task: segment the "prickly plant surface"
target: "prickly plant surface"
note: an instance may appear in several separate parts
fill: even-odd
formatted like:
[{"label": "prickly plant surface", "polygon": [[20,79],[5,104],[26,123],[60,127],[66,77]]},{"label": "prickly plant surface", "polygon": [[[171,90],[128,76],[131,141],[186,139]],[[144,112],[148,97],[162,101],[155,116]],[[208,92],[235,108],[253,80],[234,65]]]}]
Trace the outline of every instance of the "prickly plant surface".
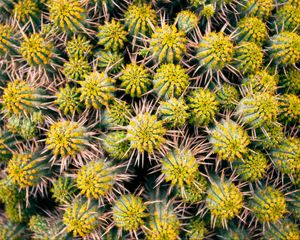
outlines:
[{"label": "prickly plant surface", "polygon": [[68,240],[75,239],[98,240],[165,240],[239,239],[300,240],[300,96],[300,0],[0,0],[0,240]]}]

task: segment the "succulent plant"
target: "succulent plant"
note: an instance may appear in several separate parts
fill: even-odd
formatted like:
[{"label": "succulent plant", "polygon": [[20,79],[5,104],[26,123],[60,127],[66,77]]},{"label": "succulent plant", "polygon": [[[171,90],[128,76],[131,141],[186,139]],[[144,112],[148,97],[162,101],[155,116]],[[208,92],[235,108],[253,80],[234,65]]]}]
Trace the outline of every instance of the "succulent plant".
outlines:
[{"label": "succulent plant", "polygon": [[124,15],[124,22],[127,29],[130,35],[133,36],[141,37],[144,35],[148,35],[152,33],[152,26],[155,26],[157,23],[157,15],[155,10],[149,5],[145,3],[141,3],[143,4],[134,4],[130,5]]},{"label": "succulent plant", "polygon": [[16,16],[16,17],[19,22],[24,24],[30,20],[34,23],[39,23],[40,14],[40,10],[38,4],[38,3],[33,0],[23,0],[19,2],[14,6],[13,12]]},{"label": "succulent plant", "polygon": [[282,77],[282,84],[285,89],[287,92],[296,94],[300,92],[300,74],[298,70],[296,69],[289,69]]},{"label": "succulent plant", "polygon": [[178,29],[187,33],[188,32],[189,32],[195,28],[197,27],[198,23],[198,18],[196,14],[188,10],[183,10],[177,14],[176,23]]},{"label": "succulent plant", "polygon": [[99,29],[97,36],[99,40],[97,44],[104,46],[105,51],[106,50],[117,51],[124,48],[124,43],[125,43],[127,39],[126,38],[127,33],[124,29],[124,27],[120,22],[113,19],[111,22],[106,22],[105,25],[100,26]]},{"label": "succulent plant", "polygon": [[210,125],[209,124],[214,120],[214,118],[219,108],[218,107],[219,103],[216,98],[216,96],[214,93],[207,89],[200,88],[191,92],[187,99],[187,105],[188,103],[190,117],[189,122],[197,127]]},{"label": "succulent plant", "polygon": [[26,227],[26,226],[22,224],[15,224],[10,222],[6,222],[6,223],[0,226],[0,237],[4,239],[18,240],[22,239],[23,236],[24,238]]},{"label": "succulent plant", "polygon": [[283,123],[288,123],[286,124],[293,123],[300,124],[300,99],[297,95],[291,94],[284,94],[279,100],[279,106],[280,112],[279,117]]},{"label": "succulent plant", "polygon": [[285,221],[281,224],[279,223],[275,223],[271,225],[270,229],[268,229],[264,235],[264,239],[276,240],[287,239],[296,239],[300,238],[300,232],[299,227],[295,224],[291,222],[287,221]]},{"label": "succulent plant", "polygon": [[63,204],[70,203],[73,199],[74,198],[77,191],[76,192],[75,184],[73,179],[69,177],[59,177],[58,179],[53,182],[53,187],[51,188],[52,198],[57,202],[61,204]]},{"label": "succulent plant", "polygon": [[107,105],[113,99],[114,93],[116,89],[114,85],[115,80],[109,77],[104,73],[94,72],[92,72],[92,73],[86,76],[84,81],[80,81],[79,83],[81,86],[78,90],[80,94],[80,101],[84,103],[84,105],[88,108],[92,107],[96,109],[98,109],[102,107],[100,106]]},{"label": "succulent plant", "polygon": [[18,46],[18,43],[14,36],[14,31],[13,27],[7,24],[0,24],[0,56],[4,56],[7,54],[12,55],[17,55],[16,46]]},{"label": "succulent plant", "polygon": [[155,92],[156,92],[158,96],[167,99],[173,97],[177,98],[180,97],[187,88],[189,85],[189,76],[185,73],[185,69],[180,66],[181,65],[167,64],[162,64],[157,70],[153,77],[153,88]]},{"label": "succulent plant", "polygon": [[167,123],[169,125],[173,127],[181,127],[185,124],[189,117],[188,108],[188,107],[183,98],[175,99],[177,98],[171,98],[166,101],[164,101],[160,102],[160,106],[159,113],[163,121]]},{"label": "succulent plant", "polygon": [[86,36],[82,35],[74,35],[72,39],[71,40],[67,42],[66,50],[69,57],[71,58],[77,56],[85,56],[90,55],[92,48],[91,42],[90,41]]},{"label": "succulent plant", "polygon": [[186,234],[188,238],[188,239],[193,240],[201,240],[205,239],[206,235],[208,234],[208,230],[203,220],[199,218],[198,220],[197,218],[189,222],[188,228],[188,232]]},{"label": "succulent plant", "polygon": [[277,189],[272,188],[274,187],[269,186],[264,188],[256,190],[253,194],[253,195],[249,203],[249,206],[254,215],[259,221],[263,223],[268,222],[275,222],[281,219],[286,212],[287,211],[286,206],[286,201],[283,194]]},{"label": "succulent plant", "polygon": [[125,89],[126,94],[128,94],[132,97],[140,97],[144,94],[149,90],[152,83],[151,82],[150,76],[151,76],[147,69],[142,65],[137,65],[136,63],[132,63],[125,66],[127,67],[121,71],[122,75],[120,77],[121,82],[122,80],[121,87],[121,88]]},{"label": "succulent plant", "polygon": [[148,113],[143,113],[145,114],[140,114],[130,120],[129,125],[125,128],[127,128],[127,138],[130,142],[131,148],[136,149],[140,153],[148,152],[150,154],[154,152],[154,150],[159,149],[165,144],[166,140],[164,136],[167,132],[166,128],[163,126],[163,122],[157,119],[157,115],[152,115]]},{"label": "succulent plant", "polygon": [[236,106],[240,99],[240,95],[238,90],[235,86],[225,83],[220,87],[218,86],[215,93],[216,94],[216,98],[219,103],[221,108],[232,110],[235,109]]},{"label": "succulent plant", "polygon": [[84,57],[79,55],[75,55],[70,58],[69,61],[64,63],[63,68],[64,66],[63,72],[68,79],[71,80],[75,81],[77,80],[81,80],[85,79],[86,76],[89,75],[92,70],[89,64],[87,59]]},{"label": "succulent plant", "polygon": [[240,126],[232,120],[223,120],[216,124],[215,128],[211,130],[210,135],[210,142],[212,145],[212,151],[218,155],[221,160],[226,160],[232,162],[237,159],[241,159],[249,152],[247,147],[250,143],[250,139],[246,131]]},{"label": "succulent plant", "polygon": [[226,221],[231,219],[238,215],[243,207],[244,203],[244,199],[243,195],[237,186],[233,183],[228,180],[222,179],[212,180],[211,185],[208,189],[207,193],[206,202],[207,206],[211,213],[213,219],[217,219],[221,220],[223,224],[227,222]]},{"label": "succulent plant", "polygon": [[151,36],[149,45],[149,49],[151,54],[151,58],[155,60],[160,63],[174,63],[179,62],[187,51],[187,43],[188,41],[183,31],[177,29],[176,26],[172,25],[163,24],[161,28],[156,28]]},{"label": "succulent plant", "polygon": [[267,19],[271,14],[272,11],[275,6],[273,1],[271,0],[250,0],[248,1],[243,1],[245,2],[244,11],[251,16],[256,16],[263,19]]},{"label": "succulent plant", "polygon": [[131,194],[127,195],[122,195],[115,203],[112,209],[113,213],[113,218],[115,223],[117,227],[125,230],[126,231],[138,231],[139,228],[145,224],[145,219],[148,215],[147,212],[147,208],[140,197]]},{"label": "succulent plant", "polygon": [[300,9],[290,4],[284,4],[277,12],[277,17],[275,23],[276,23],[276,27],[280,30],[292,31],[296,31],[299,29],[300,21],[298,17],[300,13]]},{"label": "succulent plant", "polygon": [[255,17],[246,17],[242,19],[238,22],[238,26],[237,30],[238,34],[237,38],[239,42],[245,41],[248,42],[253,42],[257,44],[261,44],[265,41],[267,40],[268,35],[266,26],[263,21],[259,18]]},{"label": "succulent plant", "polygon": [[12,155],[11,151],[10,150],[15,148],[15,144],[14,146],[16,140],[15,140],[14,136],[10,133],[6,131],[0,130],[0,163],[3,161],[7,161],[11,159]]},{"label": "succulent plant", "polygon": [[268,50],[269,50],[270,58],[278,65],[282,64],[280,65],[294,64],[300,61],[300,52],[299,47],[300,41],[300,37],[297,33],[284,31],[280,33],[271,37],[270,40],[270,46]]},{"label": "succulent plant", "polygon": [[265,92],[262,93],[252,94],[245,97],[241,100],[237,108],[237,113],[240,117],[243,123],[248,124],[253,128],[257,128],[262,127],[265,125],[269,125],[276,122],[277,116],[279,112],[278,107],[278,102],[275,96]]},{"label": "succulent plant", "polygon": [[101,71],[105,71],[113,73],[117,73],[118,72],[122,69],[122,64],[123,66],[124,59],[123,55],[118,52],[104,51],[100,51],[95,55],[97,56],[97,60],[98,66],[99,67]]}]

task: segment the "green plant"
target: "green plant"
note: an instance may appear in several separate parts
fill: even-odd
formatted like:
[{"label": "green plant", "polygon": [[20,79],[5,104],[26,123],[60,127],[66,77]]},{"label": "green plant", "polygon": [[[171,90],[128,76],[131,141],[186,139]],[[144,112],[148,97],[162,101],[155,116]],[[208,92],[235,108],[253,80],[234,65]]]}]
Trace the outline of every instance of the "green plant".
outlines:
[{"label": "green plant", "polygon": [[73,199],[74,198],[77,191],[76,187],[75,189],[75,184],[73,179],[69,177],[60,177],[54,181],[53,184],[53,185],[50,191],[52,192],[52,197],[57,203],[64,204],[70,203]]},{"label": "green plant", "polygon": [[112,73],[116,73],[120,71],[122,68],[124,62],[124,58],[122,54],[118,52],[104,51],[100,51],[95,55],[97,56],[97,60],[98,66],[99,67],[101,71],[107,71]]},{"label": "green plant", "polygon": [[266,231],[264,235],[264,239],[269,240],[274,240],[293,239],[299,239],[300,237],[300,231],[298,226],[292,222],[286,220],[282,223],[277,223],[271,224],[271,227]]},{"label": "green plant", "polygon": [[0,24],[0,56],[4,56],[7,54],[12,55],[16,55],[17,53],[16,49],[15,51],[16,46],[18,46],[18,43],[14,36],[14,31],[13,27],[7,24]]},{"label": "green plant", "polygon": [[175,21],[178,29],[187,33],[188,32],[189,32],[195,28],[197,27],[198,23],[198,18],[196,14],[191,11],[187,10],[184,10],[178,13]]},{"label": "green plant", "polygon": [[299,29],[300,21],[298,16],[300,15],[300,9],[290,4],[286,4],[280,8],[277,12],[277,15],[275,23],[276,23],[276,27],[280,30],[291,31],[296,31]]},{"label": "green plant", "polygon": [[23,0],[19,2],[14,6],[13,13],[15,14],[18,21],[24,24],[30,20],[35,23],[39,23],[40,11],[38,4],[33,0]]},{"label": "green plant", "polygon": [[240,99],[240,94],[238,90],[235,86],[225,83],[223,85],[219,87],[219,86],[217,87],[215,92],[217,101],[219,102],[221,108],[232,110],[234,110],[236,106]]},{"label": "green plant", "polygon": [[282,77],[282,84],[286,92],[296,94],[300,93],[300,73],[297,69],[291,68],[292,69],[288,69],[286,73]]},{"label": "green plant", "polygon": [[71,40],[67,42],[66,50],[69,57],[70,58],[72,58],[76,56],[87,56],[91,54],[92,46],[92,45],[89,39],[87,39],[87,37],[83,35],[74,35],[72,39]]},{"label": "green plant", "polygon": [[25,234],[26,226],[22,224],[15,224],[8,221],[4,224],[0,226],[0,237],[3,239],[17,240],[21,240],[24,236]]},{"label": "green plant", "polygon": [[189,85],[189,77],[185,72],[186,70],[179,65],[169,64],[162,64],[157,70],[153,77],[153,84],[154,84],[153,88],[155,92],[156,92],[158,96],[163,98],[168,99],[172,97],[178,98],[182,95]]},{"label": "green plant", "polygon": [[251,16],[256,16],[263,19],[267,19],[271,14],[272,11],[274,7],[274,4],[272,0],[250,0],[248,1],[243,1],[245,2],[244,9],[245,13],[249,14]]},{"label": "green plant", "polygon": [[248,154],[248,149],[247,147],[250,143],[250,139],[246,131],[242,130],[244,129],[236,123],[231,120],[223,120],[216,124],[215,128],[211,130],[209,139],[212,146],[212,151],[218,155],[221,160],[226,160],[232,162],[237,159],[241,159]]},{"label": "green plant", "polygon": [[296,124],[300,123],[300,99],[297,95],[291,94],[283,94],[279,99],[279,108],[280,112],[279,117],[283,123],[291,124],[292,123],[296,123]]},{"label": "green plant", "polygon": [[189,222],[188,226],[188,230],[189,230],[186,234],[188,238],[188,239],[193,240],[201,240],[205,239],[206,235],[208,234],[208,230],[203,220],[199,218],[197,218]]},{"label": "green plant", "polygon": [[0,130],[0,163],[6,161],[10,160],[12,156],[11,150],[14,149],[15,149],[15,143],[16,139],[14,137],[11,133],[6,131]]},{"label": "green plant", "polygon": [[76,81],[77,80],[81,80],[85,79],[85,77],[91,73],[92,69],[88,62],[88,60],[83,56],[79,55],[75,55],[71,57],[68,62],[65,62],[63,66],[63,72],[68,79]]}]

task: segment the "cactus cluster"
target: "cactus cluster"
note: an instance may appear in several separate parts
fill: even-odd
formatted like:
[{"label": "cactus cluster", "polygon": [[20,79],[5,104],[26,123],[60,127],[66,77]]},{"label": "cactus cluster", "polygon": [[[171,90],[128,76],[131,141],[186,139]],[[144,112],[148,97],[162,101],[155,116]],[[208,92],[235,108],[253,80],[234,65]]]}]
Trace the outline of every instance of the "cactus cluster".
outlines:
[{"label": "cactus cluster", "polygon": [[68,240],[75,239],[98,240],[169,240],[240,239],[296,240],[300,239],[300,55],[300,0],[0,0],[0,240]]}]

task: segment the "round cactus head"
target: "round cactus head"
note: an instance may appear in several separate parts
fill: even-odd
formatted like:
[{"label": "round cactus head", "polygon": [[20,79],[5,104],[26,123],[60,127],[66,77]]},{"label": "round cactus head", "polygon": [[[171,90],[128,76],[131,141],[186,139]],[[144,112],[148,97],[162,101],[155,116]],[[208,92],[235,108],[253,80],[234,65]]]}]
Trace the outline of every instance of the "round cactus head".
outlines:
[{"label": "round cactus head", "polygon": [[204,5],[202,10],[200,14],[202,16],[206,18],[207,19],[211,19],[214,15],[216,13],[216,9],[215,5],[211,4],[207,4],[205,5]]},{"label": "round cactus head", "polygon": [[238,46],[237,47],[235,51],[234,61],[233,65],[241,72],[246,75],[249,74],[254,73],[261,69],[263,62],[263,55],[262,48],[252,42],[248,43],[243,43]]},{"label": "round cactus head", "polygon": [[168,99],[172,97],[179,98],[187,88],[189,85],[189,76],[185,73],[185,69],[180,66],[181,65],[168,64],[164,64],[159,67],[154,75],[153,80],[154,85],[153,88],[156,93],[157,93],[158,97],[160,97]]},{"label": "round cactus head", "polygon": [[291,221],[287,220],[285,220],[281,223],[277,223],[271,224],[270,228],[264,233],[263,239],[267,240],[286,239],[300,239],[300,233],[299,226]]},{"label": "round cactus head", "polygon": [[187,149],[175,149],[175,150],[166,154],[160,161],[162,165],[162,173],[164,176],[166,181],[171,183],[173,187],[177,185],[179,188],[183,188],[184,184],[190,185],[194,182],[197,175],[198,169],[198,165],[197,161],[195,157],[191,151]]},{"label": "round cactus head", "polygon": [[163,24],[162,27],[156,28],[150,39],[150,45],[149,49],[151,53],[153,59],[160,63],[174,63],[179,62],[187,51],[187,45],[186,47],[188,41],[186,37],[184,32],[177,29],[176,26]]},{"label": "round cactus head", "polygon": [[189,108],[190,119],[189,122],[195,126],[197,127],[210,125],[209,124],[214,120],[214,118],[219,109],[219,103],[216,98],[216,94],[207,89],[199,88],[191,92],[187,99],[187,103]]},{"label": "round cactus head", "polygon": [[121,88],[125,89],[125,93],[130,95],[132,97],[140,97],[144,94],[150,89],[151,83],[151,76],[147,69],[142,65],[137,65],[136,63],[132,63],[125,66],[127,67],[121,71],[122,75],[120,77],[121,82],[122,80],[121,87]]},{"label": "round cactus head", "polygon": [[276,123],[272,124],[264,126],[264,130],[260,129],[257,129],[257,139],[258,141],[254,143],[258,146],[267,149],[273,148],[275,147],[284,140],[284,138],[283,127],[278,124],[279,123]]},{"label": "round cactus head", "polygon": [[130,5],[128,9],[125,13],[124,18],[125,25],[130,35],[140,37],[144,35],[148,35],[152,33],[152,26],[155,26],[157,23],[157,14],[155,10],[149,5],[145,3],[141,4],[134,4]]},{"label": "round cactus head", "polygon": [[55,156],[66,157],[74,157],[78,154],[86,149],[89,145],[89,140],[90,134],[85,127],[80,124],[76,122],[70,121],[62,120],[57,122],[56,122],[51,125],[49,130],[45,141],[46,143],[46,147],[48,150],[52,150]]},{"label": "round cactus head", "polygon": [[207,192],[206,202],[207,206],[211,213],[213,219],[217,219],[221,220],[223,225],[226,225],[227,220],[231,219],[238,215],[243,207],[244,203],[243,202],[244,200],[243,195],[237,186],[231,182],[227,180],[221,179],[217,179],[212,181],[210,186]]},{"label": "round cactus head", "polygon": [[256,190],[253,194],[253,195],[249,204],[250,209],[258,220],[263,223],[268,222],[275,222],[282,218],[283,216],[286,212],[286,201],[283,194],[280,191],[269,186],[265,188]]},{"label": "round cactus head", "polygon": [[96,204],[86,201],[82,199],[75,199],[66,207],[63,217],[63,222],[66,226],[67,232],[72,232],[73,236],[76,237],[80,236],[81,237],[86,237],[96,231],[97,228],[99,228],[101,214],[100,214]]},{"label": "round cactus head", "polygon": [[135,232],[139,230],[139,228],[145,224],[145,219],[148,215],[147,212],[147,208],[140,197],[131,194],[127,195],[123,195],[117,200],[116,201],[112,209],[113,213],[113,219],[117,227],[122,229],[126,231],[135,231]]},{"label": "round cactus head", "polygon": [[77,56],[86,56],[90,54],[92,49],[92,46],[89,40],[83,35],[74,35],[72,39],[71,40],[67,42],[66,50],[69,57],[70,58]]},{"label": "round cactus head", "polygon": [[238,32],[238,37],[237,37],[239,42],[244,41],[249,42],[253,42],[257,44],[261,44],[265,41],[267,40],[268,36],[267,29],[265,24],[260,18],[254,17],[245,17],[239,21],[237,30]]},{"label": "round cactus head", "polygon": [[11,115],[13,114],[18,115],[22,113],[29,113],[34,110],[39,108],[41,104],[40,99],[43,96],[39,94],[39,89],[23,80],[16,79],[16,80],[9,82],[3,91],[2,100],[2,111],[6,114]]},{"label": "round cactus head", "polygon": [[196,14],[191,11],[187,10],[183,10],[177,14],[176,23],[178,29],[187,33],[188,32],[189,32],[195,28],[197,27],[198,23],[198,18]]},{"label": "round cactus head", "polygon": [[229,37],[225,35],[221,32],[215,33],[217,32],[211,32],[200,40],[197,51],[196,59],[199,61],[199,68],[205,68],[209,70],[216,71],[221,70],[227,65],[229,65],[233,57],[234,50],[234,46]]},{"label": "round cactus head", "polygon": [[60,88],[58,92],[55,94],[56,98],[54,102],[57,106],[58,104],[58,109],[64,113],[66,115],[70,114],[71,115],[75,113],[76,112],[81,112],[81,108],[82,108],[80,101],[80,95],[78,92],[76,87],[71,87],[68,85],[67,84],[64,88]]},{"label": "round cactus head", "polygon": [[91,108],[92,107],[96,109],[100,109],[103,105],[107,106],[109,102],[113,100],[114,96],[114,92],[116,91],[115,85],[114,87],[115,80],[109,77],[104,73],[103,73],[94,72],[87,76],[86,76],[85,80],[78,83],[82,86],[77,90],[80,92],[80,101],[84,103],[84,104],[87,108]]},{"label": "round cactus head", "polygon": [[255,94],[256,93],[267,92],[271,94],[275,93],[275,92],[277,88],[278,80],[276,76],[274,75],[270,75],[267,71],[263,70],[262,71],[258,71],[253,74],[249,75],[247,78],[243,79],[242,86],[241,86],[244,91],[247,92],[251,93],[251,92]]},{"label": "round cactus head", "polygon": [[284,4],[277,12],[277,16],[275,21],[276,25],[276,27],[280,30],[291,31],[291,32],[299,29],[300,25],[300,18],[299,20],[300,11],[299,7],[296,7],[290,4]]},{"label": "round cactus head", "polygon": [[51,43],[50,43],[45,39],[44,39],[42,35],[38,33],[34,33],[27,37],[21,42],[20,51],[21,54],[23,58],[27,61],[29,65],[33,66],[40,65],[47,65],[51,63],[51,60],[53,56],[53,48]]},{"label": "round cactus head", "polygon": [[277,116],[279,112],[278,106],[278,102],[275,96],[266,92],[261,92],[263,93],[258,93],[249,95],[243,98],[240,102],[237,108],[237,114],[240,115],[241,119],[243,123],[247,124],[253,128],[259,128],[265,125],[269,125],[276,122]]},{"label": "round cactus head", "polygon": [[112,166],[111,163],[105,161],[100,159],[100,160],[90,162],[80,168],[76,177],[76,185],[82,195],[84,195],[88,198],[100,199],[104,197],[109,197],[111,194],[115,184],[117,175],[116,167]]},{"label": "round cactus head", "polygon": [[300,139],[295,137],[291,137],[281,141],[278,145],[271,150],[271,156],[272,160],[275,165],[275,167],[279,169],[282,173],[287,174],[295,174],[300,171]]},{"label": "round cactus head", "polygon": [[106,71],[109,73],[118,73],[122,68],[124,62],[124,58],[123,54],[118,52],[104,51],[100,51],[96,54],[97,58],[97,64],[101,71]]},{"label": "round cactus head", "polygon": [[300,99],[297,95],[291,94],[285,94],[279,97],[279,111],[280,109],[279,119],[280,119],[282,123],[291,124],[296,123],[294,124],[299,124],[300,122]]},{"label": "round cactus head", "polygon": [[158,120],[156,115],[152,115],[148,113],[139,114],[135,117],[131,119],[129,124],[127,127],[127,138],[130,142],[132,148],[137,150],[138,152],[142,154],[145,152],[152,154],[156,149],[160,149],[165,144],[166,140],[164,136],[167,132],[164,126],[162,121]]},{"label": "round cactus head", "polygon": [[8,54],[13,55],[17,54],[17,51],[15,50],[17,42],[14,39],[14,30],[11,25],[5,24],[6,25],[0,24],[0,56],[4,56]]},{"label": "round cactus head", "polygon": [[296,69],[292,68],[287,70],[285,75],[282,76],[282,84],[287,93],[299,94],[300,92],[300,71],[299,71]]},{"label": "round cactus head", "polygon": [[16,16],[16,17],[19,22],[24,24],[30,20],[35,23],[37,23],[39,22],[40,12],[38,4],[33,0],[23,0],[19,2],[14,6],[13,12]]},{"label": "round cactus head", "polygon": [[99,45],[104,46],[105,51],[106,50],[110,50],[115,52],[120,50],[123,49],[125,43],[127,39],[127,32],[123,29],[125,29],[123,25],[120,22],[113,19],[111,22],[106,22],[105,25],[100,26],[99,29],[97,36],[99,40],[98,43]]},{"label": "round cactus head", "polygon": [[246,131],[242,130],[244,129],[236,123],[231,120],[223,120],[217,124],[210,134],[210,142],[213,148],[213,152],[216,153],[221,160],[226,160],[232,162],[237,159],[241,159],[249,153],[247,147],[250,143],[250,139]]},{"label": "round cactus head", "polygon": [[251,16],[256,16],[263,19],[267,19],[270,16],[273,9],[275,5],[274,4],[273,0],[248,0],[250,1],[245,1],[244,11]]},{"label": "round cactus head", "polygon": [[297,33],[285,31],[271,37],[270,40],[270,44],[269,53],[271,58],[275,63],[277,65],[281,65],[296,64],[300,59],[300,37]]},{"label": "round cactus head", "polygon": [[238,160],[233,163],[233,165],[235,168],[238,175],[245,181],[252,181],[261,180],[264,176],[266,173],[268,166],[268,162],[264,154],[260,152],[249,152],[249,154],[242,160]]},{"label": "round cactus head", "polygon": [[66,33],[70,34],[84,28],[86,11],[84,7],[82,6],[83,2],[75,0],[51,0],[50,2],[49,0],[49,5],[50,21],[58,28],[63,32]]},{"label": "round cactus head", "polygon": [[172,127],[182,127],[186,122],[189,117],[188,108],[188,107],[183,98],[175,99],[177,98],[170,98],[169,100],[160,102],[160,106],[159,113],[163,121],[168,125]]},{"label": "round cactus head", "polygon": [[221,87],[217,87],[216,92],[216,98],[219,103],[221,108],[225,109],[234,110],[237,104],[240,99],[240,95],[238,89],[234,86],[227,83],[224,83]]},{"label": "round cactus head", "polygon": [[200,219],[194,219],[188,223],[187,229],[188,227],[188,231],[186,234],[187,238],[191,240],[201,240],[205,239],[205,238],[209,231],[206,226],[204,221],[203,220],[199,218]]},{"label": "round cactus head", "polygon": [[71,202],[75,195],[77,190],[76,190],[74,182],[72,178],[68,177],[59,177],[58,179],[53,182],[53,186],[50,191],[52,192],[52,197],[55,201],[56,202],[60,204],[66,204]]},{"label": "round cactus head", "polygon": [[22,188],[35,187],[42,183],[43,179],[50,175],[49,167],[48,163],[48,159],[39,152],[35,152],[33,153],[26,153],[14,154],[12,158],[9,162],[7,168],[7,172],[9,177],[14,183],[18,185]]},{"label": "round cactus head", "polygon": [[132,152],[132,149],[130,149],[130,143],[126,138],[126,132],[124,131],[114,131],[116,132],[111,132],[104,136],[102,146],[103,144],[103,149],[113,158],[119,160],[125,160],[129,158]]},{"label": "round cactus head", "polygon": [[88,60],[84,57],[80,55],[75,55],[71,57],[68,62],[65,62],[63,66],[63,72],[67,78],[67,79],[75,81],[78,80],[82,80],[86,77],[85,76],[89,74],[92,70],[91,66],[89,64]]}]

